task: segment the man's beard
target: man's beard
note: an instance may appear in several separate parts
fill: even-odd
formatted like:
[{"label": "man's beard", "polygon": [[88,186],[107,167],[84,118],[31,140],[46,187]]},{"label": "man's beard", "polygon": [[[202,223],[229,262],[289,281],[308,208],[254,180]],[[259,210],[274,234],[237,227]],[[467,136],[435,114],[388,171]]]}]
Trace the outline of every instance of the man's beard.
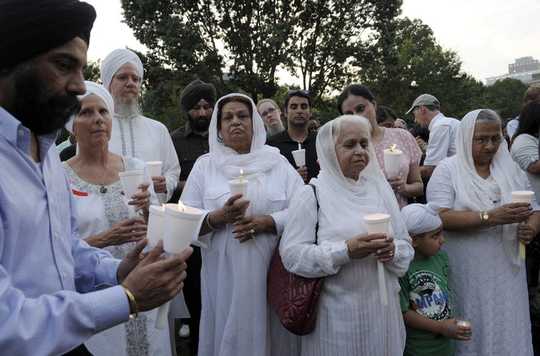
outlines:
[{"label": "man's beard", "polygon": [[201,133],[208,131],[210,120],[209,118],[199,118],[195,119],[188,115],[189,124],[191,129],[196,132]]},{"label": "man's beard", "polygon": [[37,135],[44,135],[53,133],[63,128],[70,118],[80,110],[80,103],[76,95],[59,95],[53,94],[45,81],[40,76],[36,67],[26,66],[15,72],[13,77],[15,90],[16,95],[13,100],[12,111],[13,116],[19,120],[21,124]]},{"label": "man's beard", "polygon": [[122,118],[130,118],[135,117],[140,115],[141,113],[137,99],[132,99],[114,98],[115,109],[115,113]]}]

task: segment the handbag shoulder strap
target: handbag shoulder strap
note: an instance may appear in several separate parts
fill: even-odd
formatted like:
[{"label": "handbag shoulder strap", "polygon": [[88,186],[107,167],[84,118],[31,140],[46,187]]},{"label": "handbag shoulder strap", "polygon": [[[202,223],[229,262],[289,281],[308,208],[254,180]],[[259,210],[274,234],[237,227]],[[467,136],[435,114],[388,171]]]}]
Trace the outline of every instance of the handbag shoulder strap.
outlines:
[{"label": "handbag shoulder strap", "polygon": [[317,190],[316,186],[310,183],[308,184],[312,187],[314,194],[316,203],[317,215],[316,213],[317,219],[317,220],[315,228],[315,244],[318,244],[318,237],[319,223],[318,219],[319,215],[319,210],[320,208],[317,194]]}]

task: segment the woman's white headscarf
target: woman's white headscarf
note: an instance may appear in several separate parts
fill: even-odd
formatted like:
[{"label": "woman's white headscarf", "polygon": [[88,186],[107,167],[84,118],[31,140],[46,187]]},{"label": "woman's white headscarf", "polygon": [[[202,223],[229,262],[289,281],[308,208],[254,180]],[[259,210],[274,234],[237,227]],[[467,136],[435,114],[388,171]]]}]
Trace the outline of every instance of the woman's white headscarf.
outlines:
[{"label": "woman's white headscarf", "polygon": [[[351,212],[358,211],[358,206],[366,204],[358,194],[369,190],[374,191],[379,195],[387,213],[391,215],[392,227],[395,237],[408,237],[408,233],[400,212],[396,197],[379,166],[371,139],[371,126],[367,118],[351,115],[343,115],[323,125],[318,132],[316,146],[318,158],[321,170],[317,179],[313,179],[312,183],[319,187],[318,191],[322,194],[331,194],[328,198],[323,200],[333,206],[326,207],[326,211],[343,211],[344,208]],[[368,152],[369,156],[369,163],[360,173],[359,178],[355,181],[344,176],[338,163],[335,147],[336,142],[343,124],[347,122],[351,122],[361,125],[369,140]]]},{"label": "woman's white headscarf", "polygon": [[108,91],[113,78],[113,77],[124,64],[129,63],[133,64],[136,68],[139,76],[142,82],[144,71],[143,65],[140,59],[134,52],[127,49],[116,49],[109,54],[101,63],[101,80],[104,86]]},{"label": "woman's white headscarf", "polygon": [[[499,116],[490,109],[480,109],[469,112],[461,121],[456,138],[456,157],[458,169],[456,173],[456,201],[460,201],[466,208],[475,211],[486,211],[495,207],[490,198],[491,194],[485,180],[479,176],[476,170],[472,153],[472,144],[475,127],[478,116],[482,111],[488,111],[497,118]],[[501,192],[501,199],[503,204],[511,203],[511,192],[517,190],[523,190],[523,183],[527,181],[525,174],[512,159],[507,146],[503,140],[494,156],[490,166],[491,177],[495,180]],[[520,266],[516,236],[516,224],[511,224],[503,225],[503,234],[505,242],[505,248],[514,265]]]},{"label": "woman's white headscarf", "polygon": [[[246,176],[254,176],[268,171],[281,161],[281,156],[278,149],[266,145],[266,132],[263,121],[258,112],[252,99],[245,95],[237,93],[233,93],[220,98],[215,105],[212,116],[209,128],[209,144],[210,158],[214,163],[224,174],[229,180],[238,177],[241,168]],[[220,101],[233,96],[246,98],[251,104],[252,108],[252,122],[253,132],[250,152],[246,154],[239,154],[233,149],[223,144],[218,137],[218,109]]]},{"label": "woman's white headscarf", "polygon": [[[104,86],[101,85],[94,82],[89,81],[85,81],[86,90],[85,94],[77,96],[80,102],[85,98],[90,95],[95,95],[99,97],[105,104],[112,118],[114,114],[114,101],[110,93],[106,90]],[[70,120],[66,123],[65,128],[71,133],[73,133],[73,125],[75,117],[76,116],[72,116]]]}]

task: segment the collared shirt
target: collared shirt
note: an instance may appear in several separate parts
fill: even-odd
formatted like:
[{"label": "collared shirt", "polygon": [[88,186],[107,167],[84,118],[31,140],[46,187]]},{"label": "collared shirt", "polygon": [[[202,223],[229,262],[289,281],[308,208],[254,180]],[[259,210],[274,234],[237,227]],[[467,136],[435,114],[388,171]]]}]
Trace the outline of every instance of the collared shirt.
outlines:
[{"label": "collared shirt", "polygon": [[442,113],[438,113],[432,120],[429,125],[429,139],[426,151],[426,156],[423,164],[427,166],[435,166],[445,158],[455,155],[456,149],[455,140],[460,123],[456,118],[445,117]]},{"label": "collared shirt", "polygon": [[[280,152],[296,170],[297,168],[291,152],[298,149],[298,142],[293,140],[290,136],[287,130],[284,131],[273,136],[268,140],[267,144],[278,148]],[[310,132],[302,144],[300,146],[306,150],[306,165],[308,172],[308,181],[317,176],[320,169],[317,159],[316,146],[316,134]]]},{"label": "collared shirt", "polygon": [[509,121],[508,122],[506,126],[506,131],[509,138],[512,139],[518,128],[519,124],[519,116],[517,116],[517,117]]},{"label": "collared shirt", "polygon": [[51,355],[62,354],[79,345],[95,333],[127,320],[129,315],[129,303],[121,286],[117,286],[116,274],[119,262],[104,251],[90,247],[82,240],[78,238],[73,203],[66,176],[54,145],[55,135],[40,136],[38,140],[41,162],[35,163],[30,156],[31,132],[0,106],[0,165],[3,171],[0,178],[0,353],[7,355]]},{"label": "collared shirt", "polygon": [[171,133],[172,141],[182,168],[180,176],[180,181],[186,181],[191,171],[196,160],[201,156],[209,152],[208,133],[202,134],[194,132],[191,128],[188,121],[184,128],[180,128]]}]

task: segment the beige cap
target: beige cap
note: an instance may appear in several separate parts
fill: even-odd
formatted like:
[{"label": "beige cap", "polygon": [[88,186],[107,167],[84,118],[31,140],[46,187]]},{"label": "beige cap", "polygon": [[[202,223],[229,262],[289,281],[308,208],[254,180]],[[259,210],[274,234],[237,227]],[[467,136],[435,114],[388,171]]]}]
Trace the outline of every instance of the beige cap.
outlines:
[{"label": "beige cap", "polygon": [[433,106],[440,107],[440,103],[438,99],[432,95],[428,94],[422,94],[415,99],[411,107],[406,113],[406,114],[410,114],[414,109],[415,108],[421,106],[429,106],[427,105]]}]

